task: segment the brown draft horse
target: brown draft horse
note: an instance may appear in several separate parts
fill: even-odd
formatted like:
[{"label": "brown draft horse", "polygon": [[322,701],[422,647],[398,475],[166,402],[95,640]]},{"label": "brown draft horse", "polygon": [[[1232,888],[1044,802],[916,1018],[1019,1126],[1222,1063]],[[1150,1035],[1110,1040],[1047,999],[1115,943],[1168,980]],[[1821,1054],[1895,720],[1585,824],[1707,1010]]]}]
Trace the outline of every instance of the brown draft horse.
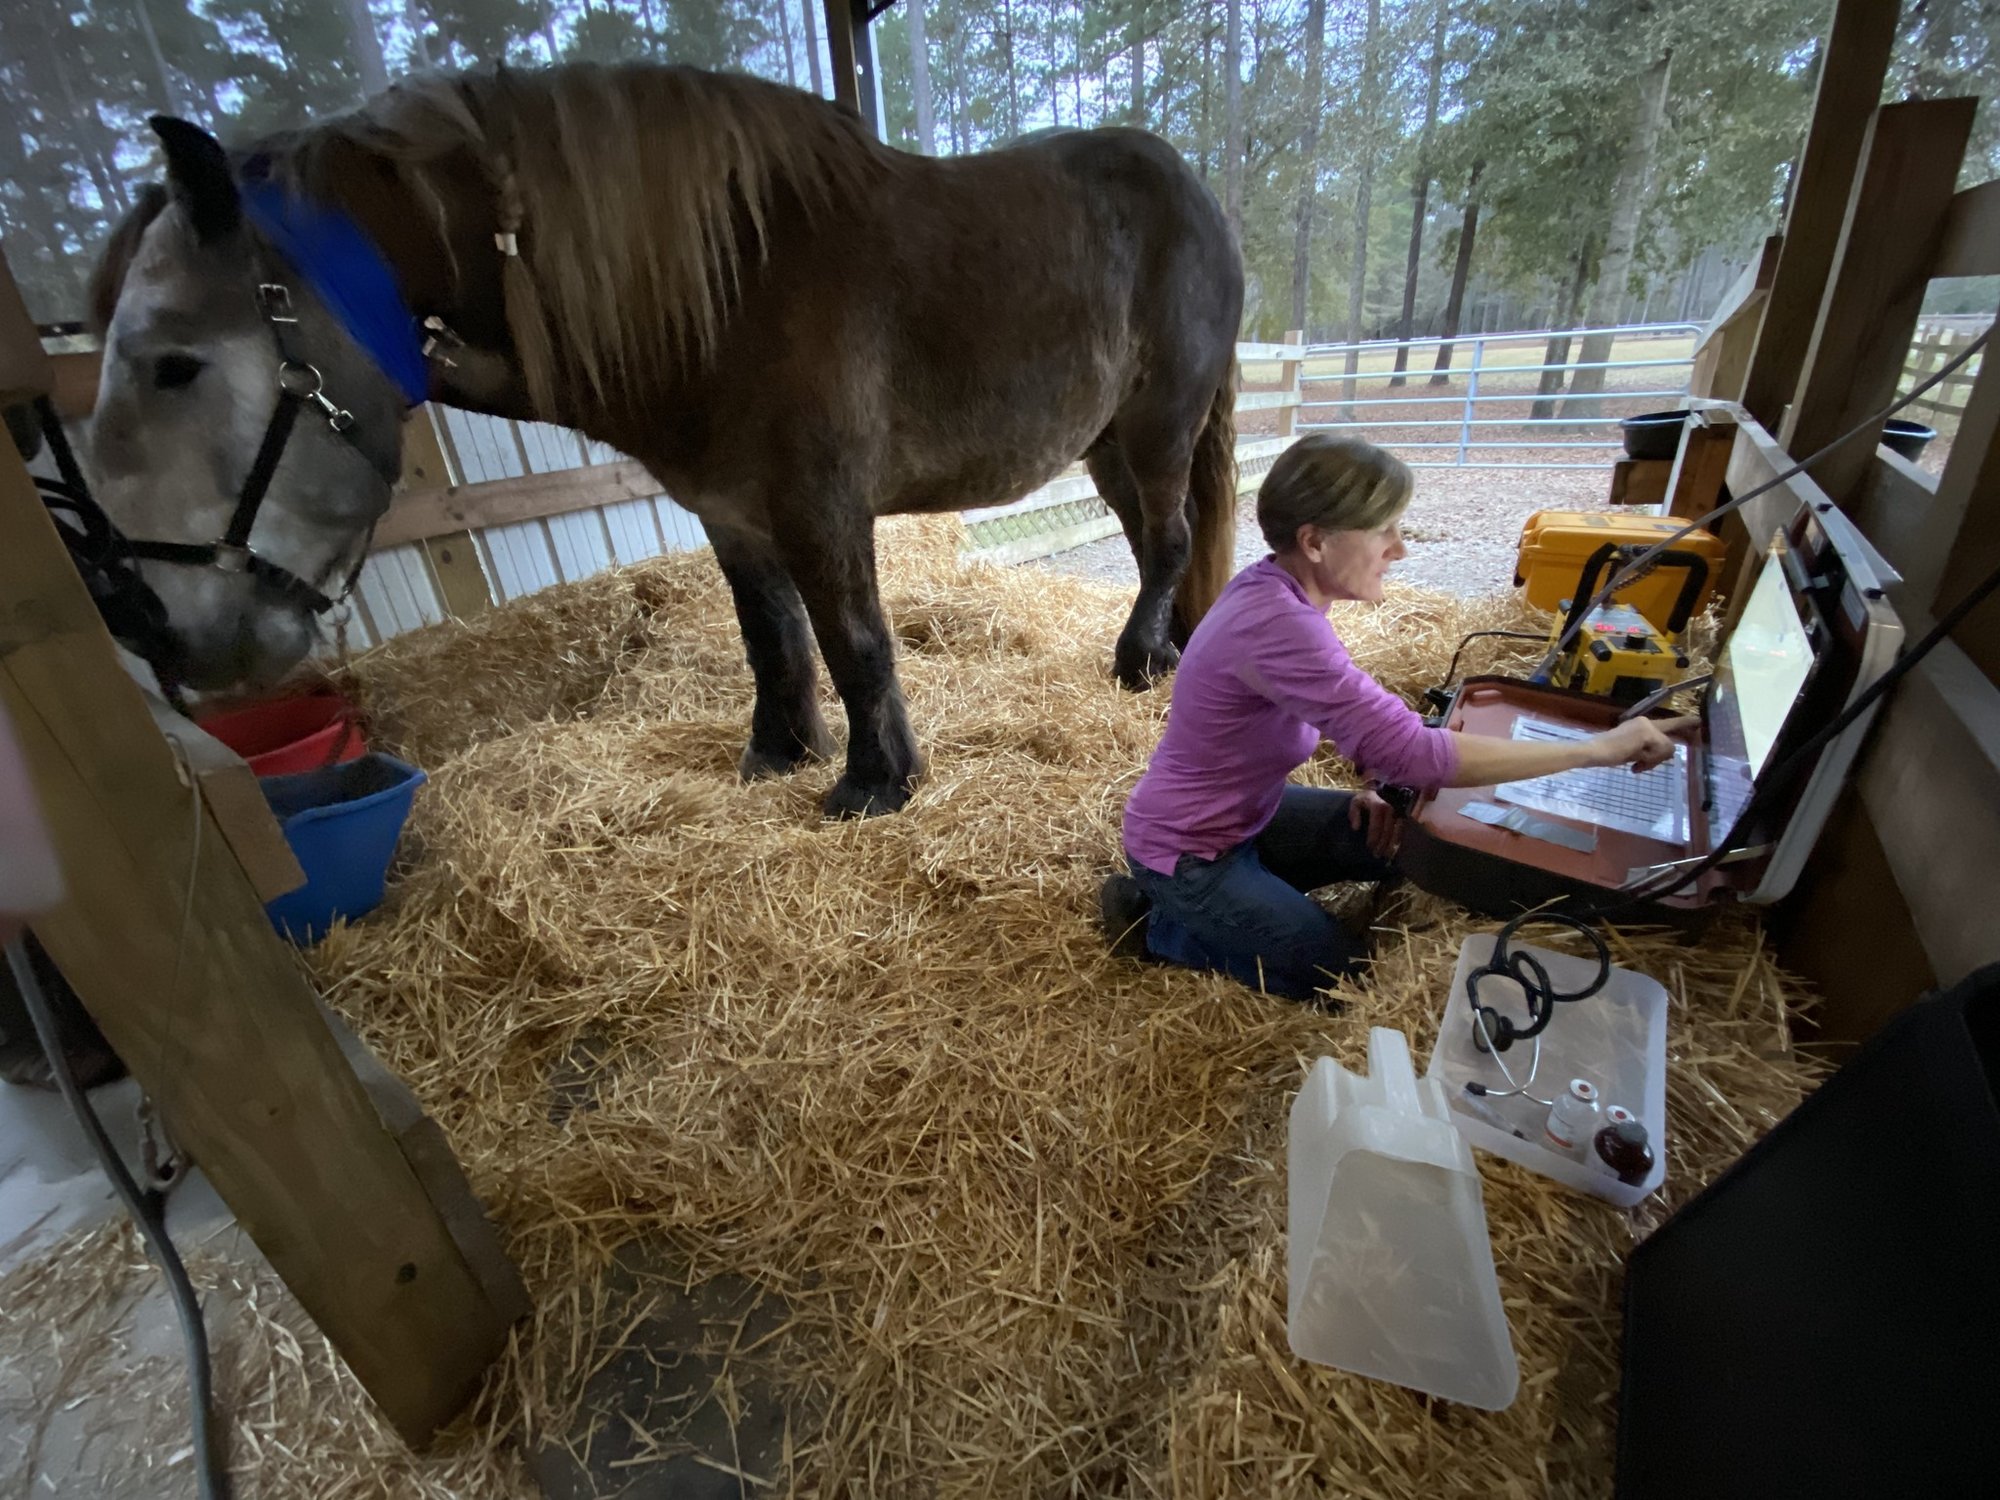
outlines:
[{"label": "brown draft horse", "polygon": [[[924,159],[879,144],[851,113],[791,88],[677,67],[577,65],[537,72],[491,71],[405,82],[349,115],[228,152],[194,125],[156,117],[169,172],[112,237],[94,291],[107,349],[91,459],[106,508],[130,537],[149,539],[145,574],[169,608],[191,686],[270,678],[309,650],[318,611],[361,552],[398,471],[400,410],[417,399],[570,426],[632,455],[705,524],[733,596],[757,690],[744,776],[783,773],[833,748],[814,702],[815,637],[849,717],[847,762],[826,809],[845,815],[900,808],[921,770],[877,596],[874,517],[1005,504],[1082,458],[1133,547],[1142,581],[1113,660],[1120,681],[1137,688],[1164,672],[1229,575],[1234,529],[1234,354],[1244,289],[1240,260],[1215,199],[1166,142],[1133,129],[1060,132],[972,157]],[[432,319],[416,391],[394,381],[356,322],[383,322],[315,280],[254,212],[253,183],[341,219],[385,262],[403,332]]]}]

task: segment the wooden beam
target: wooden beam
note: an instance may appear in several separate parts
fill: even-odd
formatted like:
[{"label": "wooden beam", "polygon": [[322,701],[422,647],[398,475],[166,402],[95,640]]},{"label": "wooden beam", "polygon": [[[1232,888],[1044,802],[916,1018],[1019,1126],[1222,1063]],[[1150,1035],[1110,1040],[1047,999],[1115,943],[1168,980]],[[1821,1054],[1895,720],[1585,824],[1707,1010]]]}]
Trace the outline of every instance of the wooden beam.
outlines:
[{"label": "wooden beam", "polygon": [[663,486],[640,464],[630,459],[614,463],[517,477],[443,489],[408,493],[398,498],[377,527],[375,546],[384,547],[483,528],[569,513],[581,509],[661,496]]},{"label": "wooden beam", "polygon": [[1234,410],[1240,412],[1293,408],[1301,404],[1301,393],[1296,389],[1274,391],[1241,393],[1237,395]]},{"label": "wooden beam", "polygon": [[1936,981],[1935,972],[1874,824],[1857,792],[1851,786],[1832,815],[1795,889],[1773,916],[1771,927],[1783,965],[1811,982],[1823,999],[1808,1016],[1813,1041],[1859,1045]]},{"label": "wooden beam", "polygon": [[823,14],[831,64],[833,99],[867,118],[862,105],[856,51],[854,0],[823,0]]},{"label": "wooden beam", "polygon": [[1765,427],[1776,429],[1795,390],[1833,260],[1862,143],[1872,111],[1878,106],[1902,7],[1894,0],[1839,0],[1822,52],[1820,77],[1810,127],[1794,184],[1779,257],[1743,392],[1743,404]]},{"label": "wooden beam", "polygon": [[1982,183],[1958,193],[1952,200],[1938,257],[1930,272],[1934,278],[2000,275],[2000,180]]},{"label": "wooden beam", "polygon": [[1747,264],[1718,307],[1697,342],[1690,382],[1691,395],[1731,401],[1740,401],[1782,243],[1781,236],[1768,236],[1757,257]]},{"label": "wooden beam", "polygon": [[471,618],[493,607],[495,600],[471,532],[459,531],[424,540],[420,545],[440,598],[450,616],[459,619]]},{"label": "wooden beam", "polygon": [[1842,509],[1897,572],[1904,573],[1936,503],[1937,478],[1887,446],[1877,446],[1873,461]]},{"label": "wooden beam", "polygon": [[59,415],[67,422],[87,418],[94,409],[101,379],[102,351],[95,349],[54,354],[51,358],[54,374],[53,400]]},{"label": "wooden beam", "polygon": [[[17,405],[50,393],[54,384],[54,372],[19,288],[10,275],[0,272],[0,407]],[[4,255],[4,242],[0,242],[0,255]]]},{"label": "wooden beam", "polygon": [[2000,956],[2000,922],[1994,921],[1991,895],[1996,871],[2000,871],[2000,690],[1953,644],[1947,641],[1909,673],[1892,694],[1856,776],[1858,787],[1938,979],[1947,985]]},{"label": "wooden beam", "polygon": [[1736,412],[1729,409],[1695,410],[1692,414],[1667,483],[1666,514],[1686,521],[1705,514],[1722,502],[1722,492],[1736,436]]},{"label": "wooden beam", "polygon": [[[1277,425],[1278,436],[1293,437],[1296,432],[1297,411],[1302,399],[1301,377],[1303,352],[1284,359],[1280,367],[1280,381],[1290,399],[1280,408]],[[1300,348],[1306,335],[1303,328],[1286,331],[1283,347]]]},{"label": "wooden beam", "polygon": [[[1914,630],[1955,602],[1965,590],[2000,564],[2000,357],[1983,357],[1931,504],[1897,565],[1905,580],[1891,595],[1898,611]],[[1956,639],[1991,676],[1995,674],[1999,608],[1990,603],[1965,621]]]},{"label": "wooden beam", "polygon": [[[438,595],[454,618],[469,618],[493,606],[493,595],[470,530],[458,530],[423,539],[420,547]],[[463,476],[453,448],[447,441],[435,409],[427,404],[412,414],[405,427],[403,476],[399,488],[404,493],[447,488],[461,483]]]},{"label": "wooden beam", "polygon": [[[1918,560],[1925,568],[1908,570],[1908,587],[1913,597],[1921,594],[1935,565],[1937,582],[1930,591],[1927,615],[1943,614],[2000,566],[2000,358],[1987,353],[1938,486],[1936,506],[1924,539],[1931,551]],[[1952,637],[1990,682],[2000,683],[2000,599],[1991,598],[1956,628]]]},{"label": "wooden beam", "polygon": [[[1973,97],[1905,102],[1879,107],[1869,124],[1827,288],[1780,440],[1783,447],[1798,459],[1812,455],[1894,400],[1906,362],[1978,102]],[[1813,465],[1813,477],[1837,504],[1844,504],[1872,463],[1875,441],[1865,437],[1850,440]]]},{"label": "wooden beam", "polygon": [[1304,360],[1306,352],[1302,331],[1287,332],[1285,343],[1240,343],[1236,346],[1238,363],[1290,362]]},{"label": "wooden beam", "polygon": [[112,643],[16,455],[0,456],[0,695],[20,740],[69,885],[66,902],[34,924],[35,933],[170,1126],[274,1267],[400,1433],[421,1443],[468,1402],[506,1342],[511,1315],[484,1286],[328,1031],[294,954],[280,939],[207,808],[197,851],[191,829],[195,808],[136,685],[119,667]]},{"label": "wooden beam", "polygon": [[1614,463],[1606,502],[1612,506],[1652,506],[1661,504],[1667,496],[1669,482],[1676,465],[1676,460],[1621,458]]},{"label": "wooden beam", "polygon": [[[1774,534],[1789,523],[1802,503],[1817,508],[1831,503],[1809,474],[1798,474],[1752,499],[1715,528],[1728,547],[1720,573],[1719,590],[1729,602],[1725,622],[1732,625],[1750,579]],[[1725,481],[1731,496],[1741,496],[1773,480],[1795,461],[1762,426],[1742,412],[1730,448]]]}]

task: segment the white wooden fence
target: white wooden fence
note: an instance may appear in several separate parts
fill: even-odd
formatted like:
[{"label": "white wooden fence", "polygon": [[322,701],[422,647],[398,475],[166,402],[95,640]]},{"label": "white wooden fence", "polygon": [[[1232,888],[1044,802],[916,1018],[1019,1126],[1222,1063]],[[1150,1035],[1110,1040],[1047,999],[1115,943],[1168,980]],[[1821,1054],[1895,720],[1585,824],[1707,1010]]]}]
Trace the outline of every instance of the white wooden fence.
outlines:
[{"label": "white wooden fence", "polygon": [[[1944,366],[1977,337],[1992,320],[1949,317],[1935,317],[1921,321],[1907,358],[1900,390],[1905,393]],[[1976,379],[1986,351],[1982,351],[1943,379],[1924,397],[1912,402],[1905,415],[1958,418],[1965,412],[1965,398]]]}]

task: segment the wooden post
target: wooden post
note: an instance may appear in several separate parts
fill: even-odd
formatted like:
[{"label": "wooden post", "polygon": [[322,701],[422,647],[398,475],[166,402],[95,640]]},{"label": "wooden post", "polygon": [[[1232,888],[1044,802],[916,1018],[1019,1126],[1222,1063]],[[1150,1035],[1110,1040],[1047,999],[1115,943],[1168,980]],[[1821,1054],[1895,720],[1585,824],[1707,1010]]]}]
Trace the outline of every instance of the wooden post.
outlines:
[{"label": "wooden post", "polygon": [[[34,933],[145,1092],[284,1281],[405,1439],[420,1444],[470,1400],[526,1303],[514,1270],[495,1254],[490,1227],[468,1218],[462,1175],[427,1146],[422,1165],[441,1198],[434,1198],[330,1032],[292,951],[276,934],[216,812],[185,778],[138,685],[128,674],[17,453],[0,450],[0,700],[17,735],[65,877],[65,902],[33,924]],[[16,347],[0,349],[0,369],[46,380],[33,327],[3,316],[18,292],[0,262],[0,318]]]},{"label": "wooden post", "polygon": [[[1978,100],[1958,98],[1885,105],[1876,110],[1864,140],[1862,163],[1851,192],[1828,285],[1779,442],[1794,458],[1805,459],[1895,399],[1933,264],[1937,257]],[[1845,504],[1869,469],[1876,443],[1856,437],[1812,466],[1813,478],[1837,504]]]},{"label": "wooden post", "polygon": [[312,993],[205,804],[196,848],[191,794],[70,563],[17,455],[2,453],[0,469],[0,691],[52,830],[68,888],[66,903],[34,924],[35,933],[180,1141],[400,1433],[419,1444],[464,1406],[504,1344],[519,1301],[482,1283],[328,1031]]},{"label": "wooden post", "polygon": [[23,299],[10,274],[0,273],[0,406],[11,406],[33,400],[53,389],[54,370]]},{"label": "wooden post", "polygon": [[[1285,392],[1295,398],[1302,395],[1301,381],[1303,358],[1285,360],[1281,364],[1280,380]],[[1299,403],[1295,400],[1289,404],[1280,407],[1277,422],[1277,435],[1287,438],[1295,437]],[[1305,332],[1302,328],[1286,331],[1282,343],[1299,347],[1302,356]]]},{"label": "wooden post", "polygon": [[1621,458],[1614,463],[1606,504],[1613,506],[1649,506],[1661,504],[1667,495],[1670,478],[1676,462],[1672,460]]},{"label": "wooden post", "polygon": [[855,110],[879,138],[882,134],[879,80],[870,24],[871,10],[885,7],[871,7],[866,0],[824,0],[824,11],[832,68],[833,99]]},{"label": "wooden post", "polygon": [[[494,600],[471,532],[463,530],[420,540],[419,544],[437,592],[454,618],[467,618],[491,608]],[[462,473],[440,427],[436,411],[427,404],[413,413],[405,425],[403,474],[398,492],[447,489],[462,482]]]},{"label": "wooden post", "polygon": [[1726,474],[1737,431],[1737,423],[1731,411],[1723,409],[1693,411],[1667,483],[1665,514],[1687,521],[1710,511],[1722,502]]},{"label": "wooden post", "polygon": [[1820,307],[1870,114],[1879,103],[1901,8],[1897,0],[1839,0],[1822,53],[1821,71],[1809,132],[1794,184],[1779,257],[1744,388],[1743,405],[1767,428],[1775,431],[1794,391]]},{"label": "wooden post", "polygon": [[[2000,360],[1987,350],[1975,380],[1928,514],[1901,568],[1906,580],[1894,598],[1905,618],[1935,618],[2000,565]],[[1991,682],[2000,683],[2000,600],[1991,599],[1958,627],[1953,638]]]},{"label": "wooden post", "polygon": [[1741,400],[1752,351],[1763,317],[1782,242],[1776,235],[1767,237],[1762,248],[1723,297],[1697,343],[1690,379],[1690,395],[1732,401]]}]

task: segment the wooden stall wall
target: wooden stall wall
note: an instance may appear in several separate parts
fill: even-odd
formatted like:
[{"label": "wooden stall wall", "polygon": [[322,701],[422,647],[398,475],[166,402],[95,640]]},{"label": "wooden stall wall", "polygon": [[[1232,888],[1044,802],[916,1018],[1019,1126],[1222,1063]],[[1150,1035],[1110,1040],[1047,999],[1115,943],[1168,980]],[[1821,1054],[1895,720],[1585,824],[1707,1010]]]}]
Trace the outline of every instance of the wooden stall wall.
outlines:
[{"label": "wooden stall wall", "polygon": [[[2000,275],[2000,182],[1954,191],[1975,100],[1915,100],[1878,106],[1888,49],[1878,5],[1843,0],[1836,12],[1812,137],[1761,316],[1719,318],[1705,371],[1732,371],[1744,359],[1741,404],[1785,439],[1778,445],[1747,425],[1732,444],[1725,488],[1737,495],[1833,442],[1965,347],[1965,339],[1918,333],[1924,289],[1933,279]],[[1896,687],[1879,719],[1842,805],[1799,886],[1773,922],[1785,962],[1819,984],[1827,1000],[1817,1020],[1825,1041],[1859,1043],[1934,983],[1950,984],[2000,953],[2000,601],[1989,600]],[[1941,474],[1858,436],[1811,466],[1811,483],[1851,518],[1903,580],[1889,592],[1912,644],[2000,563],[2000,361],[1980,358],[1915,414],[1954,424]],[[1792,501],[1782,490],[1744,510],[1744,533],[1760,536]],[[1711,373],[1694,393],[1734,400],[1733,383]]]}]

